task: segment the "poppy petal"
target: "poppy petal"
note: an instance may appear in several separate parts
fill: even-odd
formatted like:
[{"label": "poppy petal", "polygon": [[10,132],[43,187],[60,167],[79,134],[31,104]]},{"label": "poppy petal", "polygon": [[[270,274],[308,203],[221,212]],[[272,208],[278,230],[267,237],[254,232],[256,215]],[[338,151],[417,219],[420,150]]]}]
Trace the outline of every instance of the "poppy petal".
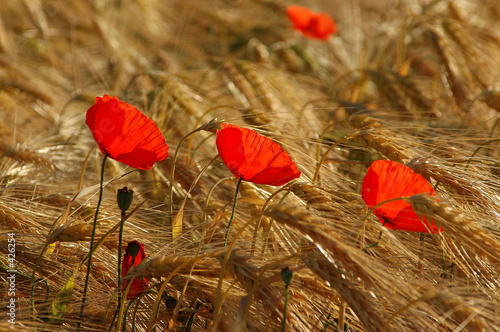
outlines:
[{"label": "poppy petal", "polygon": [[295,178],[299,177],[301,173],[289,156],[279,145],[268,138],[260,135],[252,130],[241,128],[228,124],[222,124],[222,130],[217,131],[217,138],[216,142],[220,157],[229,169],[233,175],[246,181],[261,184],[267,184],[277,186],[285,184]]},{"label": "poppy petal", "polygon": [[294,29],[302,30],[307,28],[309,25],[311,20],[314,16],[314,12],[307,8],[295,5],[291,5],[286,8],[286,13],[293,25]]},{"label": "poppy petal", "polygon": [[337,27],[335,22],[327,13],[316,13],[307,8],[295,5],[291,5],[286,8],[286,13],[293,25],[293,28],[301,31],[306,36],[323,40],[327,40],[329,36],[337,32]]},{"label": "poppy petal", "polygon": [[[127,294],[127,300],[132,300],[138,296],[148,288],[148,284],[147,280],[143,277],[139,277],[139,278],[134,279],[128,293]],[[122,286],[122,292],[126,289],[128,282],[124,282]]]},{"label": "poppy petal", "polygon": [[223,124],[223,129],[217,132],[217,136],[216,143],[219,155],[231,172],[235,177],[240,178],[244,177],[244,175],[239,173],[238,171],[245,161],[245,153],[242,136],[242,131],[236,128],[233,128]]},{"label": "poppy petal", "polygon": [[[363,181],[362,190],[362,198],[370,209],[379,204],[388,200],[405,196],[406,197],[421,194],[427,194],[436,197],[436,193],[427,181],[427,180],[406,166],[393,161],[379,160],[373,163],[369,168]],[[423,221],[419,218],[413,210],[410,204],[402,200],[398,200],[385,203],[374,210],[374,214],[379,218],[380,222],[390,229],[430,233],[429,232],[435,233],[440,232],[432,221],[430,226],[424,217]]]},{"label": "poppy petal", "polygon": [[[126,248],[122,263],[121,276],[124,277],[128,272],[131,268],[137,266],[146,256],[144,246],[140,242],[136,241],[132,241],[128,243]],[[132,300],[148,288],[148,282],[146,278],[142,277],[138,277],[133,281],[127,294],[127,300]],[[124,281],[122,284],[122,291],[124,291],[128,285],[128,281]]]},{"label": "poppy petal", "polygon": [[[263,159],[267,158],[267,166],[261,171],[253,176],[249,181],[255,183],[262,183],[266,184],[280,185],[285,184],[298,177],[300,173],[294,164],[290,164],[291,159],[287,153],[283,151],[278,152],[273,155],[269,155],[269,151]],[[250,163],[253,158],[249,158],[248,160]]]},{"label": "poppy petal", "polygon": [[94,105],[87,110],[86,118],[86,122],[100,148],[103,153],[106,153],[105,148],[113,144],[117,137],[121,134],[128,108],[130,105],[123,103],[123,105],[117,105],[117,98],[113,98],[105,94],[102,98],[97,97]]},{"label": "poppy petal", "polygon": [[86,122],[92,133],[101,151],[110,157],[131,167],[147,170],[151,169],[154,163],[168,158],[168,147],[161,132],[152,121],[133,106],[121,101],[118,98],[105,95],[101,98],[97,96],[95,104],[87,111]]},{"label": "poppy petal", "polygon": [[395,218],[396,222],[394,222],[395,226],[392,228],[392,221],[385,224],[388,228],[399,230],[414,232],[431,233],[436,233],[440,232],[440,231],[431,219],[431,225],[426,219],[424,215],[421,220],[410,205],[405,208],[401,210]]},{"label": "poppy petal", "polygon": [[331,35],[337,33],[337,27],[335,21],[328,15],[324,13],[319,13],[312,18],[310,24],[310,29],[315,37],[321,39],[326,40]]}]

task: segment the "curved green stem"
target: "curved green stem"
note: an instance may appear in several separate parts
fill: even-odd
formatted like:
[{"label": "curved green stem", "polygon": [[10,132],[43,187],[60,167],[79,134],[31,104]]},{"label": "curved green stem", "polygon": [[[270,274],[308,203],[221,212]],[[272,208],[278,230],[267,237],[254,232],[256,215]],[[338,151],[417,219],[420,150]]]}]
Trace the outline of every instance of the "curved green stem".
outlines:
[{"label": "curved green stem", "polygon": [[[100,187],[99,198],[96,209],[94,219],[92,232],[88,260],[87,268],[84,287],[82,301],[79,316],[80,318],[83,317],[85,303],[88,286],[89,277],[91,268],[91,264],[93,251],[93,245],[94,241],[98,215],[100,206],[102,201],[103,191],[103,181],[105,165],[106,160],[109,155],[105,154],[103,159],[101,171]],[[80,329],[81,321],[78,323],[78,327],[77,332]]]},{"label": "curved green stem", "polygon": [[[261,257],[262,259],[266,251],[274,221],[275,220],[271,218],[265,237],[263,246],[261,252]],[[289,185],[286,185],[275,192],[269,196],[269,197],[266,201],[262,209],[262,211],[264,211],[271,200],[273,198],[280,192],[284,190]],[[291,191],[287,191],[280,199],[277,204],[277,205],[281,204],[290,192]],[[251,252],[253,253],[254,246],[253,248],[252,246]]]},{"label": "curved green stem", "polygon": [[[380,231],[380,232],[376,241],[376,242],[370,245],[366,246],[361,249],[362,251],[366,251],[377,246],[378,246],[379,243],[382,235],[382,231]],[[385,224],[385,220],[383,224],[384,226]]]},{"label": "curved green stem", "polygon": [[464,171],[468,171],[467,170],[469,166],[472,161],[472,159],[481,149],[487,145],[500,141],[500,139],[496,138],[498,139],[492,139],[478,146],[469,158],[466,164]]},{"label": "curved green stem", "polygon": [[[197,128],[181,138],[175,152],[172,163],[171,167],[170,178],[169,180],[170,182],[168,198],[169,196],[169,210],[170,222],[172,225],[173,217],[173,187],[175,171],[175,167],[180,147],[185,140],[192,135],[197,132],[203,130],[212,126],[217,119],[212,119],[211,121]],[[162,226],[165,226],[166,216],[162,222]]]},{"label": "curved green stem", "polygon": [[324,154],[320,161],[318,163],[312,180],[313,184],[317,179],[319,174],[320,169],[326,158],[329,153],[330,152],[336,147],[340,144],[349,139],[353,137],[353,135],[349,135],[336,142],[336,143],[330,146]]},{"label": "curved green stem", "polygon": [[231,215],[227,228],[225,235],[224,242],[224,246],[226,245],[230,227],[234,218],[235,210],[237,202],[238,193],[242,180],[242,178],[239,178],[236,189],[234,199]]},{"label": "curved green stem", "polygon": [[42,278],[38,278],[32,283],[31,290],[31,302],[32,314],[32,318],[35,319],[35,308],[34,295],[34,291],[35,287],[38,282],[44,282],[46,287],[46,292],[45,303],[47,303],[49,296],[50,291],[50,287],[46,279]]},{"label": "curved green stem", "polygon": [[[169,212],[170,224],[172,223],[173,217],[173,187],[175,172],[175,167],[178,156],[179,151],[182,144],[189,136],[197,132],[200,129],[195,129],[195,130],[189,133],[183,137],[181,139],[174,154],[172,163],[171,168],[170,176],[169,191],[168,198],[169,196]],[[164,218],[162,225],[163,227],[165,224],[166,218]]]},{"label": "curved green stem", "polygon": [[[218,180],[210,189],[206,196],[205,205],[203,212],[203,216],[202,220],[205,221],[206,221],[206,212],[208,209],[210,201],[211,196],[216,187],[221,183],[228,180],[232,180],[233,178],[233,176],[229,176],[231,177],[226,177]],[[219,157],[218,155],[215,157]]]}]

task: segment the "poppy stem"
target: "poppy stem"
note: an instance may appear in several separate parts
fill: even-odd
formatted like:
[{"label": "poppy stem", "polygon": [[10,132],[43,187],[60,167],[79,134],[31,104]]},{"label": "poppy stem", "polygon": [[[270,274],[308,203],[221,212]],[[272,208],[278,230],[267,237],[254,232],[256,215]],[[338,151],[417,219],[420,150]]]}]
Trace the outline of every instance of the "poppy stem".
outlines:
[{"label": "poppy stem", "polygon": [[228,223],[227,229],[225,235],[224,242],[224,246],[226,246],[228,234],[229,234],[229,230],[231,226],[232,222],[234,218],[236,205],[237,204],[237,200],[239,188],[241,184],[242,180],[242,178],[239,178],[236,189],[234,199],[231,215],[230,219]]},{"label": "poppy stem", "polygon": [[293,280],[294,274],[294,272],[292,271],[287,267],[282,270],[281,275],[283,282],[284,280],[285,286],[285,295],[283,312],[283,316],[281,328],[281,332],[285,332],[286,328],[287,306],[288,306],[289,294],[289,287]]},{"label": "poppy stem", "polygon": [[328,154],[336,147],[340,144],[346,141],[350,138],[351,138],[351,134],[350,136],[347,136],[341,139],[334,144],[330,146],[324,154],[321,159],[318,163],[316,167],[316,169],[312,180],[313,184],[317,179],[318,178],[321,167],[325,161]]},{"label": "poppy stem", "polygon": [[421,233],[423,232],[419,233],[419,255],[418,259],[417,268],[418,270],[423,271],[423,259],[425,248],[425,233]]},{"label": "poppy stem", "polygon": [[284,303],[283,316],[281,330],[283,332],[285,332],[286,328],[286,321],[287,309],[289,294],[289,287],[287,284],[285,287],[285,298]]},{"label": "poppy stem", "polygon": [[[181,138],[174,154],[172,163],[171,167],[170,178],[169,195],[168,193],[169,201],[169,214],[170,226],[172,226],[173,218],[174,220],[173,211],[173,187],[175,172],[175,167],[178,156],[179,151],[182,144],[188,137],[201,130],[202,127],[196,129]],[[166,215],[164,219],[163,218],[162,226],[164,226],[167,218]]]},{"label": "poppy stem", "polygon": [[[105,165],[108,156],[109,155],[105,154],[103,159],[101,171],[100,189],[99,193],[99,197],[94,217],[93,226],[90,245],[87,268],[84,287],[81,306],[79,316],[81,319],[83,316],[85,303],[88,286],[89,277],[91,268],[91,264],[93,251],[93,246],[98,215],[100,206],[102,201],[103,191],[103,181]],[[79,321],[77,331],[79,331],[81,325],[81,321]]]},{"label": "poppy stem", "polygon": [[[122,251],[122,247],[123,229],[126,215],[126,211],[122,211],[121,214],[121,218],[119,232],[119,236],[118,257],[118,270],[117,268],[118,276],[117,280],[118,296],[118,306],[115,312],[115,317],[121,306],[122,301],[121,278],[121,271]],[[113,317],[113,322],[111,326],[112,326],[114,322],[114,318]]]},{"label": "poppy stem", "polygon": [[379,234],[376,242],[370,245],[366,246],[362,248],[362,251],[367,251],[367,250],[375,247],[378,246],[380,240],[382,235],[382,231],[381,230]]},{"label": "poppy stem", "polygon": [[[367,250],[377,246],[378,245],[382,235],[382,231],[380,231],[376,242],[368,246],[362,248],[362,251],[367,251]],[[386,219],[384,219],[384,224],[383,222],[382,226],[386,226],[384,225],[389,221]]]}]

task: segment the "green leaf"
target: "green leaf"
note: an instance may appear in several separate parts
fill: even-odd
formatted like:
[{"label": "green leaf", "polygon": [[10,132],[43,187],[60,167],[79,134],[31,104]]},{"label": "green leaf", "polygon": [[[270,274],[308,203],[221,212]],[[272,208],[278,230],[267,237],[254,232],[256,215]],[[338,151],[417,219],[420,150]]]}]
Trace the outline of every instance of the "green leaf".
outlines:
[{"label": "green leaf", "polygon": [[52,303],[52,316],[49,320],[53,323],[62,323],[62,320],[61,320],[68,309],[68,304],[71,298],[74,286],[74,272],[66,283],[61,289],[56,296]]}]

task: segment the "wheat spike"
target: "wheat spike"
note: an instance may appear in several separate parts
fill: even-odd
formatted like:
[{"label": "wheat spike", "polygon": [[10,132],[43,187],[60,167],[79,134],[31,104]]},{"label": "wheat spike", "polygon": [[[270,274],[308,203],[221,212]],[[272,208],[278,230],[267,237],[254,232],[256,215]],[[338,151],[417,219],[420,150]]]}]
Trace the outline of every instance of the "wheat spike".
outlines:
[{"label": "wheat spike", "polygon": [[227,61],[223,64],[223,68],[227,77],[237,90],[234,91],[244,105],[250,109],[257,109],[261,106],[257,102],[258,99],[249,83],[245,78],[238,70],[232,62]]},{"label": "wheat spike", "polygon": [[326,212],[331,213],[338,213],[339,209],[335,208],[331,199],[327,195],[327,194],[314,186],[309,184],[299,183],[294,183],[289,187],[290,191],[306,202],[309,205],[317,210]]},{"label": "wheat spike", "polygon": [[[233,251],[230,255],[227,261],[227,272],[240,283],[245,290],[250,293],[255,287],[255,292],[254,296],[256,301],[261,301],[266,309],[274,316],[278,318],[283,309],[282,296],[278,293],[276,289],[265,284],[261,278],[259,281],[259,270],[247,262],[248,258],[237,254]],[[225,253],[219,256],[220,263],[223,264]],[[258,282],[260,284],[253,285]]]},{"label": "wheat spike", "polygon": [[208,277],[217,277],[219,276],[217,272],[213,270],[213,266],[217,264],[216,253],[212,253],[193,257],[179,254],[157,254],[144,260],[137,266],[135,268],[130,270],[124,280],[139,276],[151,277],[154,276],[168,276],[175,271],[179,274],[189,274],[194,265],[193,274]]},{"label": "wheat spike", "polygon": [[407,198],[407,199],[419,217],[425,216],[430,219],[434,220],[437,226],[443,228],[445,236],[451,236],[457,243],[464,242],[468,243],[471,247],[477,249],[481,253],[487,254],[496,261],[500,261],[500,246],[496,240],[489,235],[486,231],[479,227],[471,220],[462,214],[456,212],[450,207],[441,202],[437,202],[431,198],[422,195],[418,195]]},{"label": "wheat spike", "polygon": [[480,308],[474,300],[466,302],[465,303],[463,298],[447,290],[441,290],[436,292],[432,291],[427,293],[423,296],[426,302],[433,304],[443,310],[443,312],[450,313],[459,322],[461,322],[460,327],[461,326],[469,331],[479,332],[490,331],[491,326],[491,322],[489,323],[481,317],[482,313]]},{"label": "wheat spike", "polygon": [[264,214],[272,218],[280,223],[288,225],[298,230],[302,234],[307,236],[318,246],[329,252],[336,261],[341,262],[346,270],[353,272],[362,280],[370,284],[375,284],[370,271],[360,263],[363,259],[359,251],[347,244],[345,240],[340,238],[334,228],[326,224],[324,220],[316,216],[310,211],[297,207],[285,205],[278,205],[265,211]]},{"label": "wheat spike", "polygon": [[469,199],[474,200],[480,204],[479,202],[485,202],[490,201],[486,193],[480,190],[477,185],[474,185],[474,180],[478,181],[478,179],[474,179],[474,174],[472,174],[472,170],[469,171],[469,174],[465,173],[461,176],[457,171],[453,173],[446,168],[428,158],[414,158],[406,165],[429,180],[431,178],[450,187],[458,193]]},{"label": "wheat spike", "polygon": [[408,154],[407,149],[403,146],[396,144],[392,138],[396,135],[392,133],[387,129],[386,129],[375,119],[365,114],[354,115],[349,118],[349,122],[353,127],[363,129],[351,135],[353,139],[366,146],[374,149],[379,152],[390,160],[405,163],[411,159]]},{"label": "wheat spike", "polygon": [[362,323],[364,328],[368,331],[378,331],[384,322],[382,315],[373,313],[381,312],[379,308],[375,308],[369,294],[361,290],[362,289],[345,278],[344,272],[331,263],[325,258],[318,255],[311,255],[313,254],[303,257],[304,262],[311,270],[313,272],[329,283],[330,287],[334,288],[342,299],[343,299],[356,314]]}]

